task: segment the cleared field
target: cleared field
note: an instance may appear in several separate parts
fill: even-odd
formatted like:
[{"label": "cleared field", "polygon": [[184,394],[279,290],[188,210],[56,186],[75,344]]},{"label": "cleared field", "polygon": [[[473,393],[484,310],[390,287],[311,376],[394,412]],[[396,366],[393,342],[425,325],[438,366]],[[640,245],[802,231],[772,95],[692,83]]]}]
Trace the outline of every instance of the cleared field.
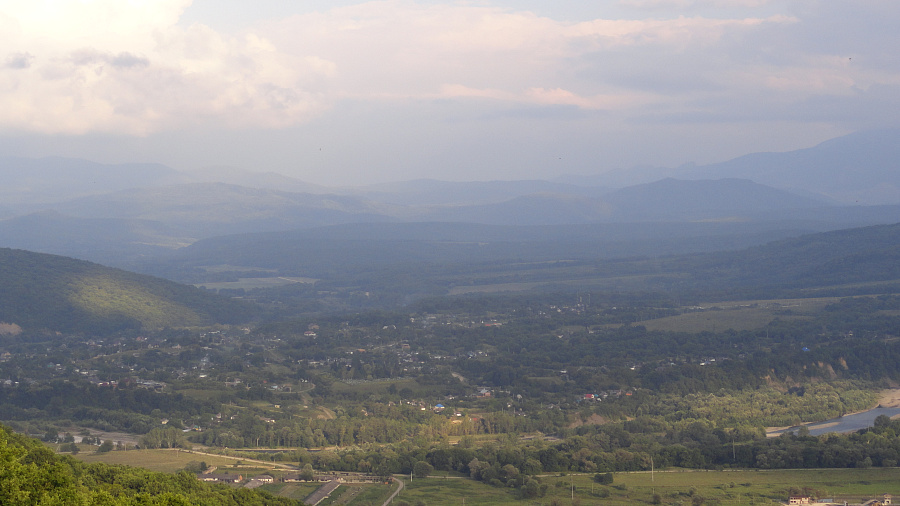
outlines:
[{"label": "cleared field", "polygon": [[789,319],[804,318],[820,310],[828,304],[836,302],[838,298],[818,298],[814,299],[789,299],[721,302],[700,304],[696,310],[679,315],[638,322],[649,330],[685,332],[736,330],[749,330],[764,327],[776,318],[785,320]]},{"label": "cleared field", "polygon": [[[472,505],[514,504],[520,502],[507,489],[486,485],[482,483],[467,479],[425,478],[411,481],[406,480],[406,486],[395,499],[395,502],[404,501],[411,504],[415,504],[420,501],[430,506],[437,505],[460,505],[465,498],[465,504]],[[544,498],[543,503],[549,502]]]},{"label": "cleared field", "polygon": [[365,485],[367,486],[358,487],[358,491],[357,493],[348,504],[352,504],[357,506],[372,505],[382,505],[396,487],[393,485]]},{"label": "cleared field", "polygon": [[332,390],[337,393],[352,392],[366,394],[387,394],[389,389],[393,384],[399,391],[404,388],[408,388],[416,394],[428,391],[428,388],[421,385],[413,379],[393,379],[381,381],[364,381],[349,383],[341,381],[335,381],[332,385]]},{"label": "cleared field", "polygon": [[[182,451],[168,449],[164,450],[138,450],[116,451],[98,454],[84,452],[74,456],[79,460],[89,463],[100,462],[138,467],[154,471],[173,473],[181,470],[190,462],[206,462],[208,466],[214,466],[224,468],[234,469],[235,460],[228,458],[210,455],[200,455]],[[242,468],[241,472],[250,471]]]},{"label": "cleared field", "polygon": [[642,288],[652,281],[664,278],[677,278],[683,276],[679,274],[652,274],[648,275],[640,275],[609,277],[575,277],[561,276],[560,278],[537,281],[465,285],[459,285],[452,288],[448,291],[448,295],[457,295],[473,293],[494,293],[527,291],[545,287],[564,285],[568,286],[572,285],[595,290],[618,290]]},{"label": "cleared field", "polygon": [[279,496],[301,501],[307,497],[321,485],[317,483],[275,483],[262,486],[258,489],[266,491]]},{"label": "cleared field", "polygon": [[259,277],[257,278],[239,278],[238,281],[230,282],[219,282],[201,283],[194,285],[198,287],[204,287],[210,289],[243,289],[270,288],[298,283],[315,284],[318,279],[301,277]]},{"label": "cleared field", "polygon": [[430,506],[468,504],[549,504],[556,499],[561,504],[572,504],[572,498],[582,505],[617,505],[652,504],[656,494],[661,504],[691,504],[695,497],[703,498],[702,504],[738,505],[757,504],[779,504],[786,501],[789,489],[808,487],[809,491],[821,498],[827,497],[854,502],[879,497],[886,492],[896,496],[900,489],[900,468],[878,469],[797,470],[775,471],[711,471],[657,472],[651,477],[651,472],[616,474],[613,486],[605,486],[594,483],[589,475],[565,476],[545,476],[540,479],[549,486],[545,497],[530,499],[519,498],[511,489],[498,488],[467,479],[453,479],[433,478],[415,480],[407,485],[397,498],[412,504],[421,501]]}]

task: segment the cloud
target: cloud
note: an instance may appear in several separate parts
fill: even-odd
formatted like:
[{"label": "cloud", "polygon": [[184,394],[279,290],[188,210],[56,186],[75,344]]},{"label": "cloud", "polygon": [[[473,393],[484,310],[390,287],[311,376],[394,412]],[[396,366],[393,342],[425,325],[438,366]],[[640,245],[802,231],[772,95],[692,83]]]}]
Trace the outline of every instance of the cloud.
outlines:
[{"label": "cloud", "polygon": [[34,55],[26,52],[12,53],[7,58],[5,64],[5,68],[21,70],[29,68],[34,60]]},{"label": "cloud", "polygon": [[[647,54],[664,53],[668,54],[717,45],[722,39],[766,26],[794,24],[797,20],[784,14],[760,18],[723,19],[678,17],[670,19],[622,20],[598,19],[581,22],[560,21],[526,12],[481,5],[457,4],[424,4],[395,0],[385,0],[301,15],[265,25],[264,32],[283,51],[300,55],[318,55],[335,64],[335,76],[331,90],[359,99],[430,99],[436,96],[554,104],[563,103],[589,108],[607,108],[617,103],[646,105],[651,92],[636,93],[613,84],[613,74],[644,65]],[[595,56],[604,53],[631,54],[630,61],[617,63],[617,68],[598,69]]]},{"label": "cloud", "polygon": [[0,129],[46,133],[79,134],[101,132],[139,135],[192,125],[275,128],[307,120],[328,106],[322,98],[303,89],[305,78],[329,73],[329,63],[315,58],[299,59],[280,53],[260,36],[252,34],[220,34],[200,24],[182,28],[176,24],[188,0],[139,1],[94,0],[43,2],[13,1],[0,6],[0,27],[9,28],[0,34],[0,45],[12,49],[0,71],[0,106],[5,112],[0,118]]},{"label": "cloud", "polygon": [[[0,9],[0,46],[7,51],[0,74],[0,129],[62,134],[107,133],[138,135],[188,128],[275,129],[300,124],[320,116],[341,101],[414,102],[448,99],[506,106],[574,107],[588,111],[617,111],[639,117],[654,109],[682,113],[705,103],[730,100],[752,106],[752,101],[805,100],[812,96],[846,96],[852,89],[895,82],[896,72],[844,68],[843,56],[813,53],[809,40],[793,40],[787,35],[803,25],[802,18],[776,10],[786,4],[775,0],[622,0],[618,3],[635,8],[722,9],[718,17],[684,16],[566,21],[482,2],[419,2],[411,0],[369,1],[250,24],[239,32],[223,33],[202,24],[183,25],[178,22],[191,0],[7,0]],[[766,5],[765,16],[735,14]],[[804,28],[812,35],[818,26]]]}]

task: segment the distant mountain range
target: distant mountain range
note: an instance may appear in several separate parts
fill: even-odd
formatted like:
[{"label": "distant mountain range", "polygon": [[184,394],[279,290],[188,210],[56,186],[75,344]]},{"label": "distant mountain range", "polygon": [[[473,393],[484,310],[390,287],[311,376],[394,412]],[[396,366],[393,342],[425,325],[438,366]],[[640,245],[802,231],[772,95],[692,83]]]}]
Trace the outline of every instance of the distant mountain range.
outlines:
[{"label": "distant mountain range", "polygon": [[[602,227],[602,251],[636,254],[658,254],[713,250],[726,244],[739,247],[797,234],[900,221],[900,193],[891,197],[900,185],[900,129],[852,134],[802,151],[748,155],[722,164],[628,173],[629,178],[655,177],[642,183],[623,186],[624,173],[546,181],[453,182],[421,180],[354,188],[325,188],[273,173],[259,174],[223,166],[189,174],[156,164],[103,165],[83,160],[0,158],[0,245],[72,256],[119,266],[131,266],[205,239],[254,232],[283,232],[358,223],[455,223],[523,227],[623,224],[627,227]],[[691,229],[690,234],[676,238],[658,231]],[[640,240],[620,231],[628,229],[646,233]],[[865,204],[891,202],[887,205],[855,205],[857,200]]]},{"label": "distant mountain range", "polygon": [[816,195],[849,205],[894,205],[900,203],[900,128],[858,132],[826,141],[811,148],[779,153],[754,153],[723,162],[703,166],[687,165],[675,168],[646,168],[627,171],[616,171],[589,177],[569,176],[558,179],[568,183],[619,187],[642,182],[650,182],[667,177],[690,180],[705,179],[736,178],[750,179],[758,183],[807,195]]}]

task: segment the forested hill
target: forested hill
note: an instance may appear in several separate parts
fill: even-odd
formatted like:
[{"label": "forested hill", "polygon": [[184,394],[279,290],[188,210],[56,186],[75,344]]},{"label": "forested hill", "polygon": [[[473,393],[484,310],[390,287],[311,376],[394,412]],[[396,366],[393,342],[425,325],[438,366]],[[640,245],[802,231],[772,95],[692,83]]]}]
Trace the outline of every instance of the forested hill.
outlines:
[{"label": "forested hill", "polygon": [[841,230],[815,234],[777,241],[738,252],[710,255],[719,259],[710,262],[700,270],[709,279],[717,279],[717,283],[766,286],[778,286],[788,288],[808,288],[867,283],[894,283],[900,280],[900,224],[893,224]]},{"label": "forested hill", "polygon": [[250,319],[254,311],[253,306],[209,293],[200,289],[149,276],[137,274],[71,258],[3,248],[0,252],[0,322],[17,325],[26,330],[46,329],[51,331],[105,333],[129,329],[155,328],[213,323],[236,323]]},{"label": "forested hill", "polygon": [[185,472],[173,475],[105,464],[84,464],[68,456],[58,456],[37,441],[10,432],[0,425],[0,505],[135,505],[150,506],[201,505],[205,506],[234,505],[260,506],[293,505],[298,503],[290,499],[275,497],[268,493],[244,488],[234,489],[226,486],[201,483],[192,475]]}]

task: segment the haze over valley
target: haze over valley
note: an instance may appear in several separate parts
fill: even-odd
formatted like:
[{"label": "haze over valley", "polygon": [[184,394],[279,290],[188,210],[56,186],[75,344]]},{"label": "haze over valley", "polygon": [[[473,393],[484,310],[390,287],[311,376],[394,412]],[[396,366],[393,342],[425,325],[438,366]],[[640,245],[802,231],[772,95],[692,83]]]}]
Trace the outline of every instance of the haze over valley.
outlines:
[{"label": "haze over valley", "polygon": [[321,506],[504,505],[881,505],[900,495],[900,141],[900,3],[888,0],[617,0],[611,1],[277,0],[51,1],[0,2],[0,504]]}]

